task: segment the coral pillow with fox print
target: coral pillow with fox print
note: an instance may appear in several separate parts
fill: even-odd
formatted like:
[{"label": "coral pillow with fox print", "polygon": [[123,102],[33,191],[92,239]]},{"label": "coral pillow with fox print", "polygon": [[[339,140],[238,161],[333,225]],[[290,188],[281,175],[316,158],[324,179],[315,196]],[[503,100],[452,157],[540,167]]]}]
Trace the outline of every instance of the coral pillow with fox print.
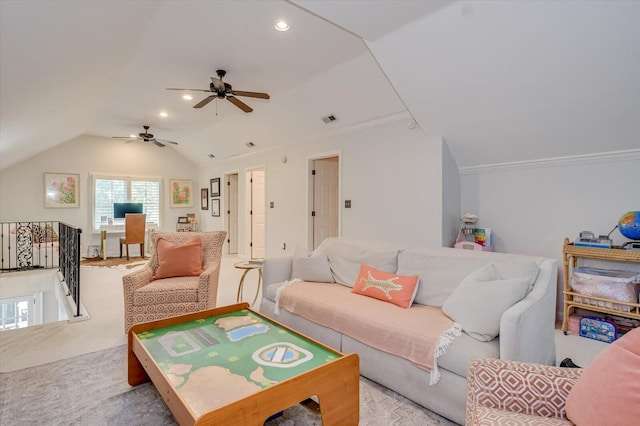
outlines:
[{"label": "coral pillow with fox print", "polygon": [[360,272],[353,287],[352,292],[358,294],[367,296],[395,304],[403,308],[409,308],[413,302],[417,292],[419,276],[404,276],[377,270],[365,264],[361,264]]}]

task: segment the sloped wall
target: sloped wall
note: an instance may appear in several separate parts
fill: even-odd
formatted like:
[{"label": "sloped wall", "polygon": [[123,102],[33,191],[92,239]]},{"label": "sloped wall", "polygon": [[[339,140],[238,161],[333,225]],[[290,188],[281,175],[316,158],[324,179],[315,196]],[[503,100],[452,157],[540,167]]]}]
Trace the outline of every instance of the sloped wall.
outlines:
[{"label": "sloped wall", "polygon": [[[160,195],[167,201],[167,186],[169,178],[192,179],[195,184],[197,176],[194,165],[169,147],[160,149],[150,144],[137,142],[125,143],[111,139],[89,136],[81,136],[3,170],[0,175],[0,221],[28,221],[32,220],[61,221],[83,228],[82,242],[85,253],[90,245],[99,245],[99,235],[92,233],[92,221],[91,216],[93,199],[90,174],[94,173],[130,176],[145,176],[164,177]],[[80,208],[44,208],[44,172],[80,173]],[[199,199],[197,195],[192,209],[171,209],[165,200],[161,214],[161,229],[174,230],[178,216],[184,216],[187,211],[199,214]],[[120,235],[108,237],[108,255],[119,253],[117,239]]]}]

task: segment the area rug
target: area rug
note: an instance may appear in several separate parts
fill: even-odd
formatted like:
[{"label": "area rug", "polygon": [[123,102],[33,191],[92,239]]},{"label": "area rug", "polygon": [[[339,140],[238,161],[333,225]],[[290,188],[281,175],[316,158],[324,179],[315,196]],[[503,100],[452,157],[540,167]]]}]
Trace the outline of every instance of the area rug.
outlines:
[{"label": "area rug", "polygon": [[[120,425],[148,426],[178,425],[152,384],[148,383],[135,387],[129,386],[127,382],[127,345],[112,348],[68,359],[0,375],[0,424],[17,426],[26,425],[76,425],[81,426]],[[360,389],[360,425],[382,426],[395,425],[456,425],[433,413],[397,394],[365,378],[361,378]],[[265,425],[302,426],[322,425],[320,416],[307,408],[297,405],[286,410],[282,416],[270,421]]]},{"label": "area rug", "polygon": [[95,258],[86,258],[81,261],[81,266],[109,267],[114,267],[122,265],[126,265],[127,268],[132,268],[139,265],[144,264],[149,261],[149,257],[139,258],[141,257],[131,258],[128,260],[125,258],[119,258],[119,257],[103,259],[100,257]]}]

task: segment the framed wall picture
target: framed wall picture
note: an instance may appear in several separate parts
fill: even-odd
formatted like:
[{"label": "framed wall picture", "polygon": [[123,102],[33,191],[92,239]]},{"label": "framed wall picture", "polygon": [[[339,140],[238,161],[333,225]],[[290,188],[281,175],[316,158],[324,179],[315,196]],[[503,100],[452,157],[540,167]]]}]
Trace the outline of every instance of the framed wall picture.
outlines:
[{"label": "framed wall picture", "polygon": [[208,210],[209,206],[208,195],[208,189],[206,188],[201,188],[201,210]]},{"label": "framed wall picture", "polygon": [[44,173],[45,208],[77,208],[80,206],[79,199],[79,183],[80,175],[68,173]]},{"label": "framed wall picture", "polygon": [[211,212],[213,217],[219,217],[220,215],[220,199],[213,199],[212,197],[211,202]]},{"label": "framed wall picture", "polygon": [[213,197],[219,197],[220,195],[220,178],[212,178],[214,179],[210,179],[210,196]]},{"label": "framed wall picture", "polygon": [[193,185],[192,180],[171,179],[169,180],[170,200],[170,207],[193,207]]},{"label": "framed wall picture", "polygon": [[186,217],[178,217],[178,223],[183,224],[189,223],[189,218],[185,216]]}]

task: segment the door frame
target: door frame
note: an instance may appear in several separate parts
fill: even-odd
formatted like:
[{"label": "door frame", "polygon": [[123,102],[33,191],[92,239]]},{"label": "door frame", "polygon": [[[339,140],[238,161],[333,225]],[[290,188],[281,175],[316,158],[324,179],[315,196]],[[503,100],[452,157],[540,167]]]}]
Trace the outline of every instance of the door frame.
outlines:
[{"label": "door frame", "polygon": [[226,212],[229,211],[231,198],[230,195],[230,176],[235,175],[237,179],[236,198],[237,202],[235,214],[236,218],[236,227],[235,231],[236,235],[236,239],[235,243],[236,247],[236,251],[232,253],[230,250],[232,246],[227,242],[227,248],[226,253],[239,255],[240,245],[240,214],[239,214],[241,206],[240,173],[238,169],[236,169],[223,173],[224,183],[224,194],[221,208],[224,213],[224,227],[227,233],[227,241],[230,237],[230,228],[231,224],[230,217]]},{"label": "door frame", "polygon": [[314,201],[313,196],[314,192],[312,176],[311,173],[313,169],[313,162],[316,160],[320,160],[328,158],[337,157],[338,159],[338,236],[342,236],[342,211],[341,207],[342,193],[342,180],[343,176],[342,169],[342,161],[341,150],[336,150],[307,156],[307,163],[306,176],[307,182],[306,186],[307,190],[307,208],[305,212],[306,219],[307,239],[306,245],[307,249],[311,250],[313,243],[313,235],[314,233],[312,215]]},{"label": "door frame", "polygon": [[264,240],[265,245],[264,250],[265,251],[264,255],[267,256],[267,208],[266,204],[267,196],[267,167],[264,165],[257,165],[245,168],[244,171],[244,181],[245,187],[244,195],[245,206],[244,223],[245,235],[244,242],[245,256],[248,258],[252,258],[252,249],[251,245],[253,238],[252,234],[253,230],[252,225],[252,216],[250,212],[252,205],[252,186],[250,180],[251,172],[257,170],[262,170],[264,177],[264,194],[265,204],[264,209],[265,213]]}]

